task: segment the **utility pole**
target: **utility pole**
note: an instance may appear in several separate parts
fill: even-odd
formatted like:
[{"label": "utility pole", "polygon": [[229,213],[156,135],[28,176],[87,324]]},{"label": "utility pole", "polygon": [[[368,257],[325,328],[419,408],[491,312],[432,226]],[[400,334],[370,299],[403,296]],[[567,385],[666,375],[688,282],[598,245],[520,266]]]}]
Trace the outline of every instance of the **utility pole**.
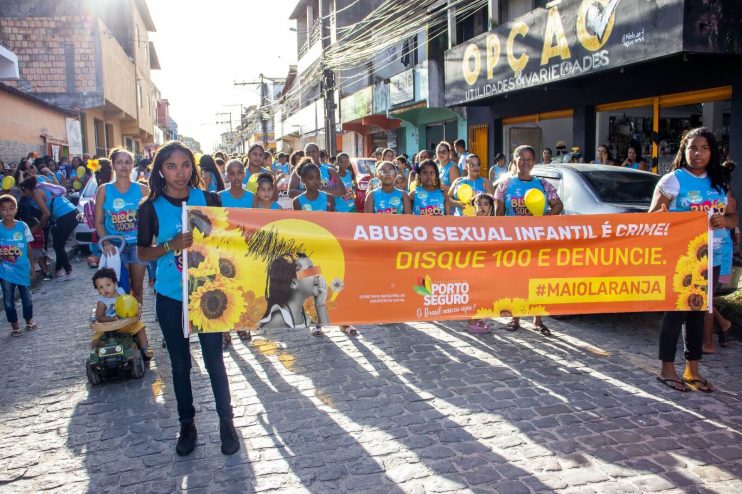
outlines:
[{"label": "utility pole", "polygon": [[335,106],[335,75],[333,70],[325,64],[324,54],[330,44],[330,4],[329,0],[320,0],[319,5],[319,15],[321,19],[320,36],[322,48],[322,53],[320,61],[322,69],[322,84],[321,86],[323,95],[325,112],[324,118],[325,126],[325,149],[329,155],[337,155],[336,135]]},{"label": "utility pole", "polygon": [[217,112],[216,115],[218,116],[229,115],[229,120],[221,121],[217,121],[216,123],[217,125],[222,124],[229,124],[230,134],[230,143],[231,147],[230,152],[232,152],[234,148],[234,145],[232,141],[234,136],[232,122],[232,117],[231,112]]},{"label": "utility pole", "polygon": [[282,78],[270,78],[261,73],[259,76],[259,81],[244,81],[240,82],[234,81],[233,86],[246,86],[259,85],[259,90],[260,102],[258,110],[260,115],[262,138],[264,147],[266,147],[268,143],[267,132],[267,123],[266,112],[264,106],[268,106],[268,99],[267,86],[265,82],[267,80],[274,83],[279,82],[283,82],[286,80]]}]

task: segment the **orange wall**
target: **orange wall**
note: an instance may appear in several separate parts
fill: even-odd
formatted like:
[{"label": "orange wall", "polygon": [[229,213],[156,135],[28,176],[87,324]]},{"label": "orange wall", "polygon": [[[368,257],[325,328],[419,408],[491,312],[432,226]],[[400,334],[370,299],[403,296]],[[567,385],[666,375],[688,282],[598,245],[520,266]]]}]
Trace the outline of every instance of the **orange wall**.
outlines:
[{"label": "orange wall", "polygon": [[0,107],[4,116],[0,120],[0,140],[15,141],[38,145],[43,144],[43,139],[39,136],[43,133],[61,140],[67,141],[65,114],[0,90]]}]

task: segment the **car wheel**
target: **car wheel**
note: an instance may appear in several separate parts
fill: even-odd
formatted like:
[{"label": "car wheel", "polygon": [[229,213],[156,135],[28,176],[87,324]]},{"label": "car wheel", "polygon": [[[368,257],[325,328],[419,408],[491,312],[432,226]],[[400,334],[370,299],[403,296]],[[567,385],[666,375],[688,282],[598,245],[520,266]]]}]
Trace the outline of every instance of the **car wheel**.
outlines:
[{"label": "car wheel", "polygon": [[131,376],[135,379],[139,379],[143,377],[146,371],[145,364],[142,356],[138,349],[131,360]]},{"label": "car wheel", "polygon": [[96,386],[101,384],[102,380],[101,376],[94,370],[90,361],[86,361],[85,365],[86,369],[86,374],[89,382],[92,386]]}]

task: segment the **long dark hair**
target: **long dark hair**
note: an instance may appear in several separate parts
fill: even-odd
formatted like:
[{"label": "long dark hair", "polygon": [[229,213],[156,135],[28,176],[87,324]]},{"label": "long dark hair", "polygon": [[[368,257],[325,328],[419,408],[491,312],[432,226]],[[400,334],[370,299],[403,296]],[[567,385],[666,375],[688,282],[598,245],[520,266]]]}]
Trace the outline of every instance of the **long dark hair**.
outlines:
[{"label": "long dark hair", "polygon": [[267,302],[267,307],[263,319],[271,313],[271,309],[274,305],[285,306],[290,299],[292,294],[291,283],[296,277],[299,259],[308,257],[304,254],[300,252],[294,254],[285,254],[278,257],[273,260],[268,268],[266,281],[265,298]]},{"label": "long dark hair", "polygon": [[162,171],[163,164],[167,161],[174,152],[179,151],[184,153],[189,157],[192,167],[192,175],[189,181],[189,187],[198,188],[201,182],[199,174],[195,172],[195,158],[192,151],[180,141],[169,141],[159,148],[155,156],[149,181],[149,194],[145,201],[152,201],[164,193],[166,183]]},{"label": "long dark hair", "polygon": [[709,145],[711,155],[706,169],[707,175],[713,187],[721,190],[726,194],[729,189],[729,183],[725,178],[727,175],[722,168],[718,144],[714,133],[706,127],[700,127],[687,130],[682,136],[678,150],[673,162],[671,171],[690,167],[685,158],[685,151],[691,141],[696,137],[704,137]]},{"label": "long dark hair", "polygon": [[415,181],[418,188],[422,186],[421,176],[421,172],[424,166],[429,166],[434,169],[436,178],[435,185],[436,189],[441,187],[440,172],[437,163],[431,159],[427,159],[418,165],[416,172]]},{"label": "long dark hair", "polygon": [[201,156],[199,164],[200,164],[201,169],[211,173],[216,180],[217,184],[217,190],[222,192],[225,188],[224,182],[221,177],[221,173],[217,167],[215,161],[211,155],[206,154]]}]

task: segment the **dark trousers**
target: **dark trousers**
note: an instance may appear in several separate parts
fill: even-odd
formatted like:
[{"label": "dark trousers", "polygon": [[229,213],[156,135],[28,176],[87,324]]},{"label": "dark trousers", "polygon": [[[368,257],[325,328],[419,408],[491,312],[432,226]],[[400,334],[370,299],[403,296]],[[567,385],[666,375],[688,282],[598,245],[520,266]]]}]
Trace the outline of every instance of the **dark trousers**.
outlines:
[{"label": "dark trousers", "polygon": [[[176,396],[179,419],[182,422],[191,421],[195,416],[195,411],[191,386],[190,373],[192,365],[188,338],[183,337],[182,320],[183,303],[157,293],[156,300],[156,311],[170,357],[173,380],[173,388]],[[222,356],[222,334],[218,333],[198,334],[200,342],[204,363],[209,375],[214,396],[217,412],[220,419],[231,419],[233,415],[228,380]]]},{"label": "dark trousers", "polygon": [[[659,359],[664,362],[674,362],[675,358],[678,338],[683,331],[684,351],[685,360],[698,361],[702,359],[702,351],[705,311],[678,311],[676,312],[665,312],[661,321],[659,347]],[[682,327],[685,321],[685,328]]]},{"label": "dark trousers", "polygon": [[55,269],[58,271],[62,269],[69,273],[72,269],[65,247],[67,240],[78,224],[77,217],[77,211],[72,211],[57,219],[54,226],[51,231],[53,237],[52,242],[56,257],[56,262]]},{"label": "dark trousers", "polygon": [[23,311],[23,316],[26,321],[33,319],[33,308],[30,287],[15,284],[0,278],[0,283],[3,293],[3,301],[7,319],[9,323],[14,324],[18,321],[18,317],[14,300],[16,286],[19,290]]}]

